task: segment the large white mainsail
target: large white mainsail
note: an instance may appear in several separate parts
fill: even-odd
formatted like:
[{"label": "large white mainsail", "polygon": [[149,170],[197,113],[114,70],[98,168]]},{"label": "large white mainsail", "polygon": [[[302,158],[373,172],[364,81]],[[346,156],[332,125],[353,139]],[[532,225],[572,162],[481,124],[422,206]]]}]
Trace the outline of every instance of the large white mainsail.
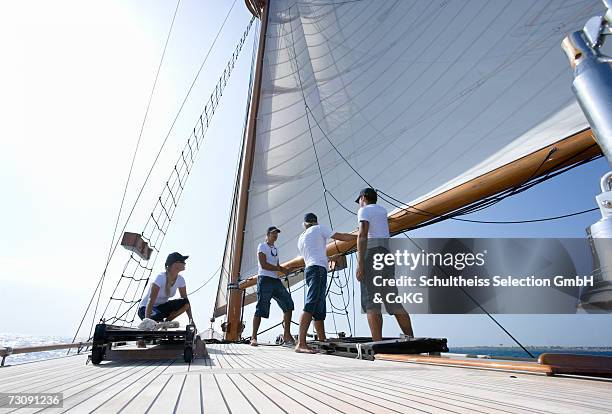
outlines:
[{"label": "large white mainsail", "polygon": [[[256,247],[271,224],[283,230],[278,246],[284,260],[298,255],[296,244],[304,212],[316,212],[321,223],[332,224],[337,231],[350,231],[356,227],[354,200],[359,189],[369,184],[410,204],[436,195],[536,151],[588,127],[570,89],[571,75],[559,43],[566,33],[579,29],[587,18],[603,10],[601,1],[491,2],[483,0],[449,1],[385,1],[278,0],[270,3],[255,140],[255,150],[250,181],[242,251],[225,251],[241,256],[239,273],[242,280],[257,272]],[[215,314],[225,313],[225,303],[218,299]]]}]

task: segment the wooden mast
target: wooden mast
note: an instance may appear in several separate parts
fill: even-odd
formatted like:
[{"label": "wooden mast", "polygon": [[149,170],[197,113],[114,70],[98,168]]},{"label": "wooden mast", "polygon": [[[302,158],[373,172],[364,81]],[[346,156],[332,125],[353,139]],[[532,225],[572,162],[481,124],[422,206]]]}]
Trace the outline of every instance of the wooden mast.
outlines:
[{"label": "wooden mast", "polygon": [[225,331],[225,340],[236,341],[240,339],[241,333],[240,321],[242,304],[242,293],[237,287],[240,276],[240,269],[248,203],[248,195],[254,156],[257,114],[260,100],[261,85],[268,18],[269,2],[265,0],[246,0],[245,3],[251,12],[261,17],[261,25],[252,96],[250,104],[247,128],[244,139],[244,150],[242,156],[242,165],[236,215],[237,213],[236,233],[231,251],[231,267],[228,286],[229,290],[227,306],[227,323]]},{"label": "wooden mast", "polygon": [[[514,161],[423,201],[410,208],[392,211],[389,215],[388,220],[391,233],[396,234],[439,216],[447,214],[487,197],[518,186],[531,179],[539,177],[562,168],[591,158],[601,153],[600,147],[596,144],[591,130],[587,129],[541,149]],[[327,245],[327,256],[332,256],[345,253],[355,248],[355,242],[334,242]],[[297,257],[281,265],[285,267],[299,268],[305,266],[302,257]],[[240,283],[240,288],[244,289],[256,284],[256,278],[250,278]],[[548,156],[554,147],[555,152]],[[422,212],[431,212],[431,216]]]}]

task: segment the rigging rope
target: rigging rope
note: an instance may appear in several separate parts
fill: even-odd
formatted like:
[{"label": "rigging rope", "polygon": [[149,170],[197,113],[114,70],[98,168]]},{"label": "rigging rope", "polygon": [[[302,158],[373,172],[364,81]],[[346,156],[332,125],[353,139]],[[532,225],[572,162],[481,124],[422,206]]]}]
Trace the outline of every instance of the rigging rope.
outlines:
[{"label": "rigging rope", "polygon": [[[200,149],[210,122],[219,104],[220,99],[231,75],[241,50],[246,41],[255,18],[254,16],[249,22],[245,30],[206,104],[203,111],[198,120],[167,180],[163,189],[141,233],[142,238],[147,241],[154,253],[149,260],[142,260],[131,254],[103,312],[101,318],[105,317],[112,302],[118,302],[117,310],[107,323],[119,322],[129,324],[133,323],[137,310],[135,306],[144,291],[158,255],[169,225],[176,209],[197,154]],[[130,280],[121,298],[115,295],[124,279]],[[102,284],[103,277],[101,277],[83,317],[82,322],[86,316],[98,288]],[[124,231],[136,204],[134,205],[122,231]],[[151,168],[150,174],[161,152],[161,148]],[[74,336],[77,337],[82,325],[81,321]],[[123,310],[122,304],[130,304],[127,310]],[[130,291],[133,281],[137,285]],[[146,180],[138,196],[142,194]],[[119,239],[111,254],[115,251],[118,245]],[[131,317],[124,317],[131,311]],[[228,13],[222,27],[227,20]]]},{"label": "rigging rope", "polygon": [[[293,34],[293,29],[290,22],[291,31],[290,31],[292,46],[296,69],[297,79],[304,104],[306,117],[313,150],[323,191],[323,196],[327,214],[330,224],[330,226],[333,230],[333,222],[327,198],[328,193],[331,195],[326,186],[321,166],[312,131],[312,126],[310,122],[309,109],[306,98],[300,72],[300,67],[297,59],[297,55],[295,47],[295,40]],[[336,313],[334,309],[339,310],[334,305],[332,299],[329,295],[332,284],[334,281],[336,271],[333,269],[330,280],[327,288],[326,297],[329,302],[332,309],[331,311],[332,319],[336,335],[338,335],[337,323],[335,317]],[[352,336],[352,329],[346,303],[342,286],[336,285],[340,287],[340,293],[338,294],[334,292],[333,293],[341,296],[345,307],[343,315],[347,316],[347,322]],[[339,201],[332,195],[333,199]]]},{"label": "rigging rope", "polygon": [[[96,303],[92,318],[89,334],[90,338],[97,312],[107,270],[110,263],[117,229],[131,177],[135,161],[138,151],[150,107],[166,52],[167,48],[181,0],[178,0],[175,9],[165,42],[160,60],[157,69],[141,125],[135,149],[131,161],[128,174],[124,188],[121,201],[114,228],[109,249],[108,255],[102,275],[101,279],[93,293],[94,297],[97,290],[98,292]],[[77,334],[91,303],[91,300],[80,323],[77,329]],[[76,338],[75,335],[73,342]]]}]

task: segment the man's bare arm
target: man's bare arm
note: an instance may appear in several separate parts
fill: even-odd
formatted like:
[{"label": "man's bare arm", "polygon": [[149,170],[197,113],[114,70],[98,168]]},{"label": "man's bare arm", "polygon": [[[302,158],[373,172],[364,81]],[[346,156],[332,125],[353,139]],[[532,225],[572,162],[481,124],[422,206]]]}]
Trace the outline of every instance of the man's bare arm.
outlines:
[{"label": "man's bare arm", "polygon": [[265,253],[259,251],[258,255],[258,259],[262,269],[272,271],[277,271],[284,272],[285,270],[282,266],[278,265],[273,265],[267,262]]},{"label": "man's bare arm", "polygon": [[334,233],[331,237],[332,239],[340,241],[353,242],[357,241],[357,235],[345,233]]},{"label": "man's bare arm", "polygon": [[361,267],[365,266],[365,255],[367,248],[368,236],[369,226],[369,222],[365,221],[360,221],[357,238],[357,251],[358,263]]}]

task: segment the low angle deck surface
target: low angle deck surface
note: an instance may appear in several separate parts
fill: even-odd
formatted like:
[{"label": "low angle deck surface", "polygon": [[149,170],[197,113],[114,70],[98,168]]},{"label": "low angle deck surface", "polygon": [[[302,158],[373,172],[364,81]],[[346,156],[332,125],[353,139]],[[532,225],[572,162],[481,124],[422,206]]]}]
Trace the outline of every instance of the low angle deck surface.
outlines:
[{"label": "low angle deck surface", "polygon": [[[85,364],[87,356],[81,355],[0,368],[0,392],[62,392],[64,397],[63,408],[21,408],[19,412],[49,412],[202,413],[441,413],[594,413],[609,412],[612,405],[612,382],[606,380],[554,377],[530,374],[385,361],[367,361],[322,354],[308,355],[294,353],[292,349],[280,346],[260,346],[256,348],[247,345],[220,344],[208,346],[210,358],[197,360],[189,365],[180,360],[118,362],[105,361],[100,365]],[[0,412],[11,412],[16,409],[1,407]]]}]

